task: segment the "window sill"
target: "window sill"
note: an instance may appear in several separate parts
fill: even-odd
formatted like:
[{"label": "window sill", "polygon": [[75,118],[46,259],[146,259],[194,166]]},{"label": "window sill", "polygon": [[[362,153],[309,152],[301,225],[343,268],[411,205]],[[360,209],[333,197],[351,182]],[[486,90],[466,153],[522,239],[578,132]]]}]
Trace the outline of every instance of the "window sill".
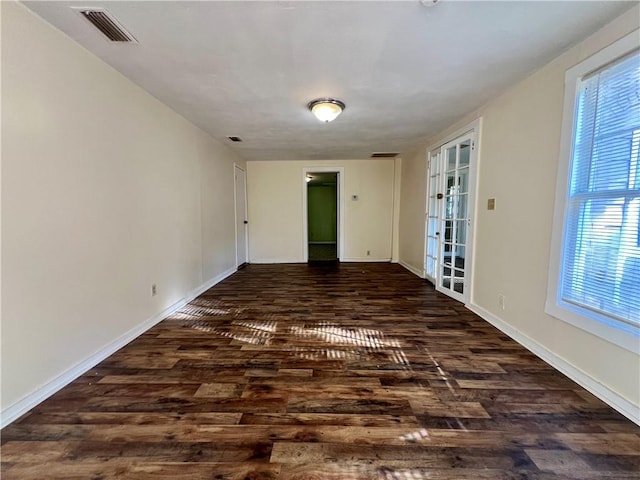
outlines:
[{"label": "window sill", "polygon": [[636,354],[640,354],[640,329],[631,325],[613,320],[609,320],[605,318],[594,318],[595,314],[585,309],[582,309],[576,306],[563,303],[558,304],[547,301],[545,308],[546,313],[558,319],[620,347]]}]

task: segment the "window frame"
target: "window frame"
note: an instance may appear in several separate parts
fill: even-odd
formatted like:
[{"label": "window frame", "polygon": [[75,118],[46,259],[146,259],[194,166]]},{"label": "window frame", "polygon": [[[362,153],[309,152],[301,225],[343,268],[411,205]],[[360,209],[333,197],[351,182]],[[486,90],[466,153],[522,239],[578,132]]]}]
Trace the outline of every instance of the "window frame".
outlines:
[{"label": "window frame", "polygon": [[579,94],[579,87],[582,79],[622,57],[631,53],[640,48],[640,29],[637,29],[567,70],[565,77],[565,90],[557,180],[552,232],[547,293],[545,312],[550,315],[632,352],[638,353],[640,349],[640,328],[605,316],[588,309],[563,301],[560,297],[560,287],[562,280],[562,251],[565,228],[565,222],[569,201],[568,195],[570,171],[573,151],[576,117],[576,107]]}]

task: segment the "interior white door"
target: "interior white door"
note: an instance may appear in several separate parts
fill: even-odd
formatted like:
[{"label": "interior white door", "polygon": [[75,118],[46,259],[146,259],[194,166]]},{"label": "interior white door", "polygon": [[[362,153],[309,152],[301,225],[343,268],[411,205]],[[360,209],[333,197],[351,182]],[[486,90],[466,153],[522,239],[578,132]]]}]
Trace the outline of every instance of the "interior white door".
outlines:
[{"label": "interior white door", "polygon": [[469,259],[471,248],[471,238],[470,234],[471,224],[470,206],[471,200],[471,179],[470,170],[473,139],[471,134],[461,136],[443,146],[441,151],[443,171],[442,180],[444,201],[442,205],[441,240],[438,285],[438,289],[451,296],[465,302],[468,300],[470,264]]},{"label": "interior white door", "polygon": [[442,169],[440,159],[441,155],[439,150],[431,153],[428,159],[427,177],[428,193],[426,219],[426,228],[427,236],[425,250],[425,277],[436,285],[436,280],[438,269],[440,241],[440,207],[442,202],[440,190]]},{"label": "interior white door", "polygon": [[247,261],[248,255],[248,223],[247,212],[246,189],[246,175],[244,170],[235,165],[235,205],[236,227],[236,266],[244,265]]},{"label": "interior white door", "polygon": [[476,134],[474,128],[429,153],[427,174],[428,188],[426,220],[425,257],[425,276],[435,284],[436,289],[464,303],[468,303],[470,298],[471,258],[473,249],[472,218],[475,202],[475,167],[476,159],[475,142]]}]

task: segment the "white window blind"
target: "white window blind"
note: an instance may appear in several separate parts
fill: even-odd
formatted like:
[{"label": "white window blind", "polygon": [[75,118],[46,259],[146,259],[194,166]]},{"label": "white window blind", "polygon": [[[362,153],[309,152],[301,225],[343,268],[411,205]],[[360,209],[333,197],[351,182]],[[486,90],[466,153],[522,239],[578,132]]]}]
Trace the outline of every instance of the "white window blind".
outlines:
[{"label": "white window blind", "polygon": [[575,109],[573,143],[570,167],[559,284],[559,300],[589,312],[594,316],[636,326],[640,324],[640,53],[637,51],[582,78],[578,85],[577,100]]}]

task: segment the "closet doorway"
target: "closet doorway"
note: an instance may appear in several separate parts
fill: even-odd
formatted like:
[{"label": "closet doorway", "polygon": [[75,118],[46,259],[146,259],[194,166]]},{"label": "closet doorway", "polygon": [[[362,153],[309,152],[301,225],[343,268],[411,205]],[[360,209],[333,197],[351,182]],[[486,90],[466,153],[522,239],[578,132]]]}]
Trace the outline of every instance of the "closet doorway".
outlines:
[{"label": "closet doorway", "polygon": [[333,172],[311,173],[307,185],[308,244],[308,261],[337,261],[338,257],[337,246],[337,198],[337,173]]},{"label": "closet doorway", "polygon": [[341,235],[342,217],[341,172],[336,168],[330,169],[304,169],[304,223],[305,259],[309,262],[337,262],[341,258],[342,248]]}]

